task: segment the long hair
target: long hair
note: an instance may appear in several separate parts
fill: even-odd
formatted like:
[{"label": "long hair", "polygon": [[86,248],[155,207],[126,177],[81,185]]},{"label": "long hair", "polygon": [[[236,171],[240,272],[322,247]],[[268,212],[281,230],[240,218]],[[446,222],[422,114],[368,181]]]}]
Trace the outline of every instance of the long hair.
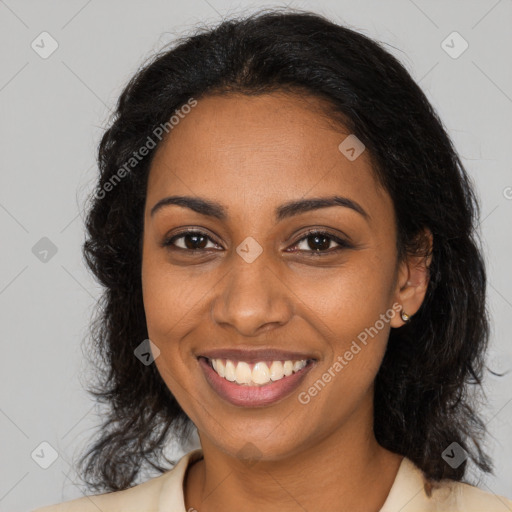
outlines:
[{"label": "long hair", "polygon": [[[464,478],[467,462],[453,468],[441,456],[450,443],[457,442],[482,471],[492,472],[491,462],[480,446],[486,429],[476,411],[473,391],[480,389],[489,329],[485,300],[486,276],[476,231],[478,204],[469,178],[436,112],[403,65],[377,42],[353,30],[308,11],[275,9],[224,21],[212,28],[204,27],[164,48],[136,73],[120,95],[114,115],[98,146],[99,178],[88,209],[83,253],[87,264],[104,289],[91,330],[92,347],[98,355],[98,383],[88,391],[108,408],[98,437],[80,460],[81,473],[89,488],[106,492],[132,487],[143,466],[165,472],[173,463],[162,452],[169,439],[187,439],[193,425],[164,383],[154,364],[144,366],[134,355],[134,351],[148,336],[141,290],[141,258],[144,205],[149,168],[160,139],[154,137],[185,104],[211,94],[263,94],[278,91],[296,91],[327,100],[326,114],[361,139],[371,157],[375,176],[391,196],[396,214],[398,256],[425,253],[425,240],[418,235],[427,227],[433,235],[429,284],[423,304],[407,325],[391,330],[387,350],[375,381],[374,432],[381,446],[411,459],[431,480]],[[133,155],[150,140],[158,143],[143,159]]]}]

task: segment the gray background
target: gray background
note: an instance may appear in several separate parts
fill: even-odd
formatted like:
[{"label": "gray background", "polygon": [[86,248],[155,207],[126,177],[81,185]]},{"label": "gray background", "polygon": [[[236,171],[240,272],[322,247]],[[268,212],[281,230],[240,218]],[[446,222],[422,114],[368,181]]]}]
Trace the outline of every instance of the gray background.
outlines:
[{"label": "gray background", "polygon": [[[156,49],[194,26],[219,21],[221,17],[285,3],[253,3],[224,0],[152,1],[95,0],[39,1],[0,0],[0,46],[3,52],[0,73],[1,142],[0,223],[2,234],[0,261],[1,358],[0,427],[1,439],[0,510],[14,512],[82,496],[82,489],[71,464],[86,445],[98,420],[95,407],[83,388],[91,374],[81,347],[99,290],[81,260],[83,203],[94,182],[96,146],[108,116],[125,82]],[[387,1],[326,0],[318,2],[291,2],[291,6],[314,10],[388,44],[387,48],[401,60],[426,93],[442,119],[476,185],[482,204],[481,225],[489,274],[489,307],[493,322],[491,360],[497,370],[511,370],[512,273],[511,268],[512,165],[510,152],[512,129],[512,30],[512,4],[511,0],[449,1],[401,0]],[[480,484],[484,489],[512,497],[512,373],[500,379],[491,376],[486,380],[487,398],[482,406],[491,434],[487,446],[496,463],[496,476],[483,479]],[[45,60],[30,46],[45,30],[58,42],[58,49]],[[451,57],[441,44],[454,30],[460,33],[470,46],[457,58]],[[46,236],[58,251],[43,262],[32,252],[35,245]],[[452,53],[461,49],[461,41],[448,39]],[[59,456],[46,470],[39,465],[51,462],[52,448]]]}]

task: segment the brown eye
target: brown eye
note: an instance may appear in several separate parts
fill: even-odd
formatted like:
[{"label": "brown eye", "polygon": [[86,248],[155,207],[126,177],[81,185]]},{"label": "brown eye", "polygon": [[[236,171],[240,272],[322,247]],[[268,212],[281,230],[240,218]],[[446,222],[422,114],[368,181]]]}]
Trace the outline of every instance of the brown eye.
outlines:
[{"label": "brown eye", "polygon": [[213,248],[217,247],[216,245],[206,234],[199,231],[188,231],[173,236],[163,242],[163,246],[171,246],[178,249],[194,251],[207,249],[213,247],[206,247],[209,241],[215,244]]},{"label": "brown eye", "polygon": [[310,235],[306,237],[308,248],[315,251],[325,251],[329,249],[332,241],[334,241],[330,237],[323,235]]},{"label": "brown eye", "polygon": [[[300,252],[309,253],[314,256],[319,255],[328,254],[339,251],[345,248],[349,248],[354,247],[348,241],[340,239],[340,238],[330,233],[321,231],[310,231],[292,247],[299,247],[298,251],[292,251],[295,252]],[[331,243],[335,243],[337,247],[332,247]]]}]

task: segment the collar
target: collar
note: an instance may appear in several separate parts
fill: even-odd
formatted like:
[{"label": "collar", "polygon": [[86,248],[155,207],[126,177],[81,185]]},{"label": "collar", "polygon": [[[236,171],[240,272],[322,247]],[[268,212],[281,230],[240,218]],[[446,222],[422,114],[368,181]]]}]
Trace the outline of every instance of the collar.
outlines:
[{"label": "collar", "polygon": [[[450,480],[444,480],[433,484],[431,494],[427,493],[427,481],[422,471],[408,457],[403,457],[388,495],[379,512],[435,512],[441,510],[446,510],[451,512],[462,511],[466,512],[487,510],[487,512],[512,510],[512,502],[506,498],[485,492],[468,484]],[[187,468],[194,462],[204,457],[202,449],[198,448],[183,455],[174,468],[164,475],[162,485],[157,512],[167,512],[171,510],[178,512],[186,512],[184,500],[183,485]]]}]

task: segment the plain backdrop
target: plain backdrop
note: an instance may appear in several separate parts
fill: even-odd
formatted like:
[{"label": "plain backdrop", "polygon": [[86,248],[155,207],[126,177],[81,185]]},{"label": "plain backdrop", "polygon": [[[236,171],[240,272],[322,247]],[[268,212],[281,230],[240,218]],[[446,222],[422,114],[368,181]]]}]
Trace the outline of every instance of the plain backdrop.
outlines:
[{"label": "plain backdrop", "polygon": [[[0,0],[0,46],[2,54],[0,73],[0,223],[1,229],[0,274],[1,353],[0,364],[0,511],[17,512],[81,496],[83,489],[72,466],[73,459],[83,451],[98,422],[95,406],[84,389],[90,374],[81,349],[100,289],[86,269],[81,257],[84,200],[94,184],[96,147],[108,117],[123,86],[143,61],[166,43],[204,23],[213,24],[228,16],[283,4],[221,0],[154,0],[138,1],[116,0]],[[512,346],[510,337],[512,312],[511,228],[512,208],[512,59],[512,2],[508,0],[393,0],[290,1],[291,6],[316,11],[386,44],[386,48],[401,60],[436,108],[478,190],[482,208],[481,227],[489,276],[488,299],[492,322],[492,348],[489,356],[495,370],[508,372],[503,378],[486,378],[487,397],[482,410],[490,431],[487,447],[494,458],[497,474],[480,479],[482,489],[512,497]],[[179,447],[169,446],[170,453],[179,454]],[[196,447],[196,438],[185,449]]]}]

